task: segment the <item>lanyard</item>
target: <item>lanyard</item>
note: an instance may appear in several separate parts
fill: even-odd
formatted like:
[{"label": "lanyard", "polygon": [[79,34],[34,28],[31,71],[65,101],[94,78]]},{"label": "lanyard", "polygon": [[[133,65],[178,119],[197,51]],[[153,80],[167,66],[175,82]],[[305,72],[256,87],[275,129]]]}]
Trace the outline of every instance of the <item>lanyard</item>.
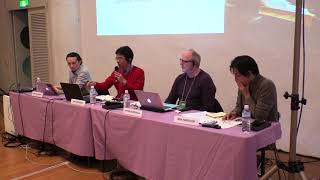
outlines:
[{"label": "lanyard", "polygon": [[[187,94],[184,101],[186,102],[189,95],[193,86],[194,82],[196,78],[196,75],[193,79],[193,80]],[[187,74],[186,76],[184,85],[183,92],[181,97],[181,101],[183,101],[183,98],[186,86],[187,80]]]}]

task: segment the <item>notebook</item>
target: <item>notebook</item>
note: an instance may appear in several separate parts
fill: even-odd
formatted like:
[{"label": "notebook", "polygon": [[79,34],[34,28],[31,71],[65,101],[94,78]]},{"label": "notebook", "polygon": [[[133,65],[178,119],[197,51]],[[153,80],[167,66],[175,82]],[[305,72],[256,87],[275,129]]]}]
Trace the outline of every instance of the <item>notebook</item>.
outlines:
[{"label": "notebook", "polygon": [[158,93],[149,92],[138,90],[136,90],[134,91],[137,97],[137,98],[141,105],[141,109],[157,112],[166,112],[174,110],[176,107],[176,105],[174,104],[167,104],[162,102],[160,97]]},{"label": "notebook", "polygon": [[61,82],[60,84],[63,91],[67,100],[70,101],[72,100],[70,99],[74,99],[83,100],[87,103],[91,102],[90,101],[90,97],[88,95],[84,96],[83,95],[80,88],[78,84],[74,84],[66,83]]},{"label": "notebook", "polygon": [[39,91],[43,93],[44,95],[53,96],[57,96],[58,94],[52,85],[48,83],[39,83],[38,88],[39,86]]}]

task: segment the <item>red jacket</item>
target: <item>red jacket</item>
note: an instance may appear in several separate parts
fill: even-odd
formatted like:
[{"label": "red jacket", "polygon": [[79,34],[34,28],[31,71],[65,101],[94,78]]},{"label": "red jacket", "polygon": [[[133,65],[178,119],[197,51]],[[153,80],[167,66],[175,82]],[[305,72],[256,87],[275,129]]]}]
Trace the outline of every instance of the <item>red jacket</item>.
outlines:
[{"label": "red jacket", "polygon": [[107,77],[105,81],[101,83],[96,83],[95,88],[98,90],[106,91],[107,90],[113,85],[114,85],[117,91],[117,95],[116,98],[122,98],[123,94],[124,94],[125,90],[128,90],[130,95],[130,99],[133,100],[137,100],[137,98],[134,92],[134,90],[143,90],[145,77],[144,79],[144,72],[141,68],[134,66],[133,66],[131,70],[125,75],[123,73],[121,69],[119,69],[119,73],[123,75],[123,76],[127,81],[128,82],[124,85],[120,82],[116,80],[113,70],[112,74],[108,77]]}]

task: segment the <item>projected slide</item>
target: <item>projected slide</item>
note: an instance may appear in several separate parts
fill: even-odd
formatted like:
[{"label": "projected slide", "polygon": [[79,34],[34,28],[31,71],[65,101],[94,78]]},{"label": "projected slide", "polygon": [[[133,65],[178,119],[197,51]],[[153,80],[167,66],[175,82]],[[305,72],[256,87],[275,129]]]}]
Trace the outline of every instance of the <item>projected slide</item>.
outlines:
[{"label": "projected slide", "polygon": [[[260,14],[269,16],[277,18],[282,19],[293,22],[295,21],[295,12],[296,6],[287,0],[262,0],[262,5],[259,12],[260,12]],[[308,9],[304,9],[304,11],[306,22],[309,26],[315,17],[315,14],[311,13]]]},{"label": "projected slide", "polygon": [[96,0],[97,30],[97,35],[141,35],[164,34],[192,34],[215,33],[224,33],[224,24],[225,0]]}]

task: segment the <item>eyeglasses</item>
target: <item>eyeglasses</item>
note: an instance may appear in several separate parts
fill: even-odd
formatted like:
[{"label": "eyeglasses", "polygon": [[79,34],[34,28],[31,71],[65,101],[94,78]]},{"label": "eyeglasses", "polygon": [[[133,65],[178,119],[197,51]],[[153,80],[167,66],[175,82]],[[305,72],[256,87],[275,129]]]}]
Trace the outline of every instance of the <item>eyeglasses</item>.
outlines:
[{"label": "eyeglasses", "polygon": [[193,62],[193,60],[186,60],[180,59],[179,58],[180,62],[184,63]]},{"label": "eyeglasses", "polygon": [[124,59],[126,58],[123,56],[117,56],[116,55],[115,60],[119,60]]}]

